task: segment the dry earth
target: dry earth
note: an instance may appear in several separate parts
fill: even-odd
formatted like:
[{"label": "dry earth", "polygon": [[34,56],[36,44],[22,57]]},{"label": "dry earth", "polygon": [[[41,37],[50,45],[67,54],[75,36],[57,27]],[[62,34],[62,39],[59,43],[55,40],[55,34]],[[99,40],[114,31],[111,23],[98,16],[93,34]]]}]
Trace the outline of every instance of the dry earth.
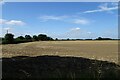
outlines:
[{"label": "dry earth", "polygon": [[34,56],[47,55],[51,55],[66,56],[83,57],[87,58],[100,60],[113,62],[118,63],[118,41],[41,41],[37,42],[31,42],[27,43],[15,44],[2,45],[2,57],[6,57],[21,56]]}]

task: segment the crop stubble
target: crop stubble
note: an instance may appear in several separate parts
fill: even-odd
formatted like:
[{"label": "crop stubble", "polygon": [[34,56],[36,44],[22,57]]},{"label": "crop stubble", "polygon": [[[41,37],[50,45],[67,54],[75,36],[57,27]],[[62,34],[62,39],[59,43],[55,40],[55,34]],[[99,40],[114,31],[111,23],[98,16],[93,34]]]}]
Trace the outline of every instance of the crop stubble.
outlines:
[{"label": "crop stubble", "polygon": [[87,58],[100,60],[113,62],[118,63],[118,41],[40,41],[36,42],[31,42],[27,43],[15,44],[2,45],[2,57],[6,57],[21,56],[34,56],[47,55],[51,55],[66,56],[83,57]]}]

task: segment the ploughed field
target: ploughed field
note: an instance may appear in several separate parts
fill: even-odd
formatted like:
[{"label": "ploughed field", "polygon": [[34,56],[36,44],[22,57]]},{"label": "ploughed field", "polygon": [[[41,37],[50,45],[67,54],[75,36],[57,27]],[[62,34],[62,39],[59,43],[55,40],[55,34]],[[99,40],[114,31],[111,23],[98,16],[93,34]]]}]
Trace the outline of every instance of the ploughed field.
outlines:
[{"label": "ploughed field", "polygon": [[66,57],[67,56],[78,57],[82,57],[92,59],[107,61],[118,63],[118,40],[114,41],[110,40],[112,41],[45,41],[31,42],[27,43],[15,44],[2,45],[2,57],[7,57],[11,58],[9,57],[22,56],[28,56],[32,57],[46,55],[62,56]]}]

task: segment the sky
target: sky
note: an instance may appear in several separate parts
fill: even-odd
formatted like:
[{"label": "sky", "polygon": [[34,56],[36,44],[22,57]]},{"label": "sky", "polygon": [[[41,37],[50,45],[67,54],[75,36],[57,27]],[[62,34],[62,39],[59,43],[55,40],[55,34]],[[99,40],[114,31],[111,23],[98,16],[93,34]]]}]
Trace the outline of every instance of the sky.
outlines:
[{"label": "sky", "polygon": [[7,2],[3,3],[0,3],[0,4],[2,8],[2,17],[0,20],[0,26],[2,26],[2,34],[0,34],[0,36],[4,36],[7,30],[15,35],[15,37],[23,35],[21,36],[23,36],[27,34],[32,35],[30,36],[41,34],[45,34],[53,38],[80,38],[78,39],[87,38],[107,37],[112,38],[118,38],[118,3],[112,2]]}]

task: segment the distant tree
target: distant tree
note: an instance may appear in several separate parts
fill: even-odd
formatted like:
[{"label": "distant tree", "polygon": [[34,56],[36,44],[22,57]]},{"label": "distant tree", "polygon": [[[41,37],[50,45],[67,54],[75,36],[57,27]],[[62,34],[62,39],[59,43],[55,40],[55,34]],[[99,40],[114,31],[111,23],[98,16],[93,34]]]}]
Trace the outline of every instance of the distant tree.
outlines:
[{"label": "distant tree", "polygon": [[38,36],[34,35],[33,38],[34,41],[38,41]]},{"label": "distant tree", "polygon": [[103,40],[113,40],[110,38],[103,38]]},{"label": "distant tree", "polygon": [[25,38],[22,36],[17,36],[19,37],[15,38],[15,43],[21,43],[26,42]]},{"label": "distant tree", "polygon": [[54,39],[57,41],[58,39],[59,38]]},{"label": "distant tree", "polygon": [[84,39],[87,40],[93,40],[91,39]]},{"label": "distant tree", "polygon": [[17,37],[18,39],[22,40],[26,39],[22,36]]},{"label": "distant tree", "polygon": [[41,40],[42,41],[50,41],[55,40],[53,38],[49,37],[48,36],[44,34],[39,34],[38,36],[34,35],[32,38],[30,35],[25,35],[25,37],[21,36],[18,36],[18,37],[14,39],[14,35],[10,33],[7,33],[4,38],[0,38],[0,45],[1,43],[4,44],[11,44],[16,43],[14,44],[19,43],[21,43],[28,42]]},{"label": "distant tree", "polygon": [[6,33],[8,34],[5,34],[4,43],[9,44],[13,44],[14,42],[14,35],[10,33]]},{"label": "distant tree", "polygon": [[102,37],[99,37],[95,40],[102,40]]},{"label": "distant tree", "polygon": [[47,39],[47,35],[43,34],[39,34],[38,37],[38,39],[42,41],[46,41]]},{"label": "distant tree", "polygon": [[49,41],[52,41],[54,39],[50,37],[47,37],[48,42]]},{"label": "distant tree", "polygon": [[32,37],[29,35],[25,35],[25,39],[28,41],[32,41]]},{"label": "distant tree", "polygon": [[111,38],[105,38],[99,37],[95,40],[114,40]]},{"label": "distant tree", "polygon": [[66,40],[71,40],[69,38]]}]

